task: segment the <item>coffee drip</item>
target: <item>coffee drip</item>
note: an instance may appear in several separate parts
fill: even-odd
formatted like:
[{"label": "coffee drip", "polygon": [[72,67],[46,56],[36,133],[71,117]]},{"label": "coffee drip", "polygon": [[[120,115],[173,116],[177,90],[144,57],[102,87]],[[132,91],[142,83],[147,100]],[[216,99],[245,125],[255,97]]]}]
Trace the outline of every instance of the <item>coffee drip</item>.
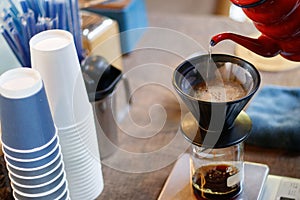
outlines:
[{"label": "coffee drip", "polygon": [[[189,135],[186,133],[185,136],[192,142],[201,145],[205,145],[202,140],[202,136],[210,136],[206,133],[211,133],[215,135],[219,133],[220,139],[217,141],[221,148],[232,145],[235,141],[230,142],[226,137],[231,137],[230,134],[239,134],[232,139],[234,140],[241,136],[241,133],[237,133],[237,131],[244,132],[249,132],[251,127],[251,121],[247,114],[242,111],[259,87],[260,83],[260,77],[259,73],[254,66],[250,63],[237,57],[221,54],[212,54],[212,59],[216,65],[210,65],[208,78],[212,80],[217,78],[225,82],[231,80],[238,80],[246,91],[246,95],[238,99],[231,101],[214,102],[204,101],[191,95],[191,91],[198,85],[204,82],[207,60],[209,55],[202,55],[188,60],[179,65],[174,72],[173,79],[173,86],[190,111],[184,118],[182,121],[182,129],[186,132],[188,124],[192,124],[197,129],[198,135]],[[225,67],[222,72],[218,71],[221,67]]]},{"label": "coffee drip", "polygon": [[[231,180],[231,176],[242,177],[243,173],[243,166],[239,156],[240,152],[234,153],[231,151],[244,151],[240,147],[242,142],[249,136],[252,125],[251,119],[243,109],[258,89],[260,84],[260,74],[252,64],[240,58],[233,56],[221,54],[212,54],[211,58],[214,64],[207,67],[207,61],[210,55],[203,55],[192,58],[182,63],[175,69],[173,77],[173,85],[176,91],[188,108],[190,112],[185,115],[181,122],[181,130],[186,140],[192,144],[193,154],[198,163],[207,162],[196,169],[193,177],[193,186],[196,196],[204,198],[215,199],[230,198],[239,194],[242,189],[242,184],[238,182],[232,185],[228,183],[228,179]],[[212,80],[217,80],[223,85],[229,82],[239,82],[246,93],[236,99],[225,99],[218,101],[211,101],[199,98],[193,94],[199,85],[206,85],[208,92],[212,90],[209,83]],[[235,170],[235,174],[227,174],[225,165],[230,169],[235,169],[235,165],[241,166]],[[209,177],[213,179],[210,180],[211,185],[200,184],[201,182],[207,183]],[[206,163],[211,159],[214,163]],[[220,156],[216,156],[216,150]],[[208,189],[202,188],[212,186]],[[237,179],[242,182],[242,178]],[[223,173],[222,177],[219,173]],[[219,189],[214,185],[218,185]],[[209,170],[202,170],[210,168]],[[199,175],[201,171],[202,176]],[[224,88],[223,92],[226,92]]]}]

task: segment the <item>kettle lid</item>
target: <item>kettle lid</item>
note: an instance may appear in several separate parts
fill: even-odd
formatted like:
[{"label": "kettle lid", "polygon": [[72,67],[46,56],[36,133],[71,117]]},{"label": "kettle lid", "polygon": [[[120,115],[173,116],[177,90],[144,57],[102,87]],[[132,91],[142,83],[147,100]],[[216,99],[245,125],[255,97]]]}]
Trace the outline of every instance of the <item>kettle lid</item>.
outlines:
[{"label": "kettle lid", "polygon": [[237,6],[241,7],[242,8],[248,8],[257,6],[266,2],[268,0],[230,0],[231,2]]}]

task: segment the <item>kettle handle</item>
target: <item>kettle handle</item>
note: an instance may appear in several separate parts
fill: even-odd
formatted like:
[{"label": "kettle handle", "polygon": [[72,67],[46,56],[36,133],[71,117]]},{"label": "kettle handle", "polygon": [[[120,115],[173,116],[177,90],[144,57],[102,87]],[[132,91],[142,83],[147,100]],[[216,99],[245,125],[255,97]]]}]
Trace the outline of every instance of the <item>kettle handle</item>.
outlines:
[{"label": "kettle handle", "polygon": [[[126,105],[122,110],[117,113],[113,114],[115,115],[118,122],[121,122],[128,112],[132,104],[131,90],[129,81],[128,81],[127,77],[123,74],[121,79],[123,83],[124,91],[125,93]],[[116,109],[117,105],[116,98],[113,98],[113,102],[112,103],[114,108]]]},{"label": "kettle handle", "polygon": [[127,101],[130,106],[132,103],[131,90],[129,82],[126,76],[123,74],[122,76],[122,80],[124,83],[124,87],[126,98],[126,103]]}]

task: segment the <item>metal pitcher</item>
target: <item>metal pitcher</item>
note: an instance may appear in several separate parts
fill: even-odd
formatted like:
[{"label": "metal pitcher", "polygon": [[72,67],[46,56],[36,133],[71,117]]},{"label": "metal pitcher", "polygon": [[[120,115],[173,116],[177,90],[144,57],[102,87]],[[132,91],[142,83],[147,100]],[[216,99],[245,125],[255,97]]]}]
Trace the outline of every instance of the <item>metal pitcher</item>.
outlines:
[{"label": "metal pitcher", "polygon": [[[118,131],[117,122],[122,120],[122,113],[127,110],[131,103],[130,92],[130,87],[129,82],[119,69],[107,63],[107,62],[103,57],[99,56],[91,56],[84,61],[82,65],[82,70],[90,102],[92,103],[94,111],[95,121],[98,137],[98,141],[101,158],[102,160],[113,154],[117,150],[119,141],[118,140]],[[121,80],[123,82],[124,90],[126,98],[125,106],[121,110],[117,110],[117,105],[116,92],[115,88]]]}]

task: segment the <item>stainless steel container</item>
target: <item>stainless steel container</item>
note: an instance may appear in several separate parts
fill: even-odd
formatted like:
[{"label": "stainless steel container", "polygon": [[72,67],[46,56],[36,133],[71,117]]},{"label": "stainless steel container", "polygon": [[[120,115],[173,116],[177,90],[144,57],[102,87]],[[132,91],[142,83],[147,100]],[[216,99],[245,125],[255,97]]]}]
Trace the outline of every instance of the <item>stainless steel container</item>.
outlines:
[{"label": "stainless steel container", "polygon": [[[90,102],[92,103],[94,112],[99,147],[101,159],[104,159],[113,154],[118,148],[119,141],[118,140],[118,128],[117,124],[120,119],[120,116],[123,112],[123,110],[127,110],[131,103],[130,94],[130,88],[129,83],[127,79],[120,70],[109,64],[106,61],[103,57],[97,56],[91,56],[86,59],[83,63],[82,68],[84,78]],[[115,88],[121,80],[124,87],[124,93],[126,98],[121,98],[126,101],[121,105],[125,105],[121,109],[117,107],[117,103],[122,99],[117,99]]]}]

